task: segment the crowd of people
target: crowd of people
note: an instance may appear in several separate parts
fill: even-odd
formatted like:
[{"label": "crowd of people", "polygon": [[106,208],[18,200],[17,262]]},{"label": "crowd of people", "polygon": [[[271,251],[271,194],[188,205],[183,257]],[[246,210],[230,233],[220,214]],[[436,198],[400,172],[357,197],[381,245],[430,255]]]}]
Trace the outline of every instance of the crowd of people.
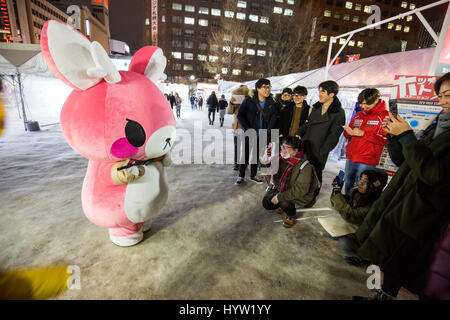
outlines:
[{"label": "crowd of people", "polygon": [[[310,107],[306,101],[308,92],[305,87],[285,88],[276,98],[272,98],[270,81],[266,79],[257,80],[254,91],[243,85],[234,90],[226,112],[235,115],[233,126],[235,150],[234,169],[239,171],[236,185],[244,184],[246,169],[250,163],[250,181],[260,184],[265,182],[257,176],[258,166],[270,166],[277,161],[276,171],[270,173],[267,180],[268,186],[262,200],[262,207],[286,215],[282,226],[289,228],[295,225],[297,209],[314,206],[322,184],[322,174],[329,154],[337,145],[342,133],[347,140],[345,172],[342,181],[336,177],[332,184],[331,205],[347,222],[357,226],[356,232],[335,239],[346,255],[345,261],[356,266],[378,265],[383,273],[383,284],[372,299],[394,299],[402,286],[422,298],[441,298],[450,299],[450,256],[449,252],[450,234],[448,202],[450,191],[450,72],[436,80],[434,89],[442,109],[434,122],[424,132],[422,137],[417,138],[408,122],[399,115],[390,113],[376,88],[363,89],[357,97],[360,108],[346,126],[345,113],[338,98],[339,86],[335,81],[325,81],[319,85],[319,100]],[[386,143],[391,159],[399,168],[389,183],[387,172],[376,168]],[[268,130],[269,142],[265,150],[259,150],[259,140],[264,129]],[[270,142],[270,129],[279,129],[280,146]],[[249,163],[249,153],[257,154],[256,161]],[[256,135],[245,135],[250,130],[254,130]],[[242,149],[241,156],[238,162],[238,149]]]}]

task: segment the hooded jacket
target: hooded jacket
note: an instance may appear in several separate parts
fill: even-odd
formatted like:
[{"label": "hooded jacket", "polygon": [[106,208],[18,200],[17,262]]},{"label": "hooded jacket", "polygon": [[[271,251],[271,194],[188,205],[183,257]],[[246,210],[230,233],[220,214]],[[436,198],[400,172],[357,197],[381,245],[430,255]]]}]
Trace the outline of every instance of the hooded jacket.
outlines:
[{"label": "hooded jacket", "polygon": [[333,101],[324,115],[321,114],[323,103],[319,102],[315,103],[312,107],[313,108],[309,117],[296,133],[298,135],[304,140],[307,140],[311,142],[312,152],[315,158],[313,160],[318,162],[323,170],[325,166],[329,152],[335,148],[339,141],[340,136],[343,131],[343,127],[345,124],[345,113],[338,98],[334,97]]},{"label": "hooded jacket", "polygon": [[365,132],[362,137],[348,135],[344,130],[344,136],[349,140],[346,149],[346,158],[355,163],[360,163],[368,165],[377,165],[384,147],[387,142],[386,133],[382,128],[383,119],[389,114],[386,108],[386,103],[380,99],[375,107],[367,111],[359,111],[351,121],[349,125],[350,128],[358,128]]}]

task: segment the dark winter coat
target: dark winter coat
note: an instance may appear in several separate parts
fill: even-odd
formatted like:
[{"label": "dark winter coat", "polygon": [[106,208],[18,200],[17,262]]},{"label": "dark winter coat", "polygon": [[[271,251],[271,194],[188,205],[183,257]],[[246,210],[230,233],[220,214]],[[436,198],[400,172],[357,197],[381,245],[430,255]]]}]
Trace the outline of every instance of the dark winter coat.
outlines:
[{"label": "dark winter coat", "polygon": [[354,195],[358,192],[357,189],[353,189],[350,195],[344,195],[340,193],[332,194],[330,200],[333,207],[341,215],[343,219],[350,223],[357,225],[361,225],[370,209],[371,203],[360,207],[354,200]]},{"label": "dark winter coat", "polygon": [[257,107],[258,95],[256,92],[253,97],[246,97],[239,108],[237,116],[239,122],[245,131],[248,129],[252,128],[256,130],[261,129],[275,129],[277,124],[277,109],[273,99],[270,95],[266,100],[265,105],[263,110],[268,120],[267,124],[263,117],[262,128],[259,128],[259,124],[261,113]]},{"label": "dark winter coat", "polygon": [[215,111],[218,104],[218,100],[215,94],[211,94],[208,98],[206,102],[207,105],[210,110]]},{"label": "dark winter coat", "polygon": [[[433,139],[434,129],[423,139],[412,142],[407,145],[402,142],[404,161],[380,197],[372,206],[364,221],[356,233],[360,246],[357,254],[382,268],[387,267],[396,259],[396,255],[407,250],[407,256],[415,257],[420,250],[426,252],[419,264],[429,265],[429,254],[431,250],[420,248],[420,244],[431,243],[430,238],[438,236],[443,226],[449,221],[450,167],[450,130],[442,133]],[[409,130],[409,135],[414,136],[413,132]],[[408,264],[405,260],[403,263]]]},{"label": "dark winter coat", "polygon": [[310,115],[303,125],[299,129],[296,134],[300,136],[303,140],[307,140],[311,142],[312,152],[316,159],[314,160],[319,163],[322,169],[325,167],[329,152],[335,148],[339,141],[340,136],[343,131],[343,127],[345,124],[345,113],[338,98],[335,96],[333,101],[324,115],[321,114],[322,107],[323,103],[317,102],[311,107],[313,108]]},{"label": "dark winter coat", "polygon": [[228,105],[227,101],[225,100],[219,100],[217,107],[218,111],[221,110],[226,110],[226,109]]},{"label": "dark winter coat", "polygon": [[[285,137],[289,136],[293,124],[294,118],[294,111],[296,107],[294,102],[289,102],[281,111],[281,103],[279,102],[277,103],[278,113],[278,126],[280,133]],[[308,117],[310,107],[305,100],[303,104],[300,115],[299,127],[304,124],[304,123]],[[296,132],[298,129],[296,127]]]}]

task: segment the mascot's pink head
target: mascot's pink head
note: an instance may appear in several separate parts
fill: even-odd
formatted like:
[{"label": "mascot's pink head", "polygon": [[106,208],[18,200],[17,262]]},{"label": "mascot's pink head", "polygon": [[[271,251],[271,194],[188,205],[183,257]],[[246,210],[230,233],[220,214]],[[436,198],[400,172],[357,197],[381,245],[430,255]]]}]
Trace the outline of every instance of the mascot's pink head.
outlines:
[{"label": "mascot's pink head", "polygon": [[80,33],[67,25],[54,21],[45,22],[41,35],[42,53],[47,64],[55,75],[74,89],[67,99],[61,111],[61,126],[66,140],[79,153],[90,160],[103,161],[116,161],[120,159],[132,158],[136,160],[144,160],[160,157],[170,152],[176,138],[175,120],[171,109],[166,99],[154,82],[165,78],[164,70],[167,61],[159,47],[143,47],[133,56],[128,71],[117,71],[101,45],[96,42],[91,42]]}]

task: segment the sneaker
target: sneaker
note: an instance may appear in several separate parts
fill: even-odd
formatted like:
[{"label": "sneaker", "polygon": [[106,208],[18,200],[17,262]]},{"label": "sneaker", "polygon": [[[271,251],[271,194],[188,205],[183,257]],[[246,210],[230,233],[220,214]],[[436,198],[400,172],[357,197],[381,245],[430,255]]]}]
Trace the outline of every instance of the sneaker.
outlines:
[{"label": "sneaker", "polygon": [[238,171],[239,169],[239,165],[237,164],[233,166],[235,167],[233,169],[234,171]]},{"label": "sneaker", "polygon": [[263,182],[264,181],[260,179],[255,176],[256,177],[251,177],[250,180],[258,184],[262,184]]},{"label": "sneaker", "polygon": [[242,177],[238,177],[238,178],[235,183],[235,185],[239,185],[243,183],[244,182],[244,178]]},{"label": "sneaker", "polygon": [[286,217],[283,221],[283,227],[288,228],[290,228],[294,226],[296,222],[296,218],[294,217]]}]

